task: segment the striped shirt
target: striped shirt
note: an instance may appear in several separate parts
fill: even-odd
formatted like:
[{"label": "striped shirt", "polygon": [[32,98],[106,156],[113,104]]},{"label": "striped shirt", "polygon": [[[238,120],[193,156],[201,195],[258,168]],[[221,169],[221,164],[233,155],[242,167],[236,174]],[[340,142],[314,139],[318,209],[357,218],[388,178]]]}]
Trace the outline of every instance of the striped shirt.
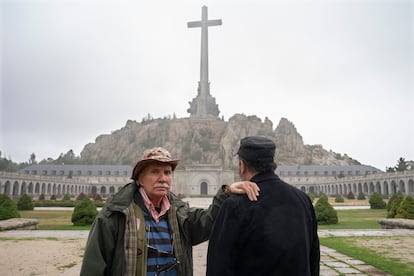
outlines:
[{"label": "striped shirt", "polygon": [[162,276],[177,276],[176,261],[173,252],[172,240],[172,236],[169,230],[168,219],[167,213],[159,217],[159,222],[157,223],[151,215],[145,209],[144,215],[145,219],[146,231],[146,237],[148,245],[147,274],[147,276],[159,275]]}]

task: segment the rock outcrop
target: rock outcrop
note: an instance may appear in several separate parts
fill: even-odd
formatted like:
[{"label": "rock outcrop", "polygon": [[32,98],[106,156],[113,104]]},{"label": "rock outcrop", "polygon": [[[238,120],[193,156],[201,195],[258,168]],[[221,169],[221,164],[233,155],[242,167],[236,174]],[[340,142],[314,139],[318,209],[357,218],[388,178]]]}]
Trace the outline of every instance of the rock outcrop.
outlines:
[{"label": "rock outcrop", "polygon": [[136,160],[140,159],[144,150],[156,146],[162,146],[168,149],[174,157],[178,157],[182,160],[180,166],[199,164],[213,164],[220,165],[227,169],[237,169],[237,160],[234,156],[241,138],[252,135],[266,136],[276,142],[276,162],[280,165],[348,165],[359,164],[359,162],[347,156],[325,150],[321,145],[304,145],[302,137],[298,132],[293,124],[285,118],[280,119],[278,126],[274,130],[272,121],[265,117],[264,122],[256,116],[247,116],[243,114],[236,114],[227,121],[216,118],[196,119],[192,118],[170,119],[153,119],[144,121],[140,123],[129,120],[124,127],[109,134],[101,135],[96,138],[95,143],[88,143],[81,152],[81,161],[93,164],[118,164],[133,165]]}]

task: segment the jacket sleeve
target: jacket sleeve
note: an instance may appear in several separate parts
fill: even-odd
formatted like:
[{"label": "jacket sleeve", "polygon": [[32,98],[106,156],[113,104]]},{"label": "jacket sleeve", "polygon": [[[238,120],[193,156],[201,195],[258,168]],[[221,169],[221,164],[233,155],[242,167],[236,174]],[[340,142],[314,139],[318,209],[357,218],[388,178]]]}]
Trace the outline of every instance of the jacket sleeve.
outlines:
[{"label": "jacket sleeve", "polygon": [[112,268],[112,261],[113,254],[115,247],[116,237],[114,229],[107,217],[101,214],[99,214],[94,222],[90,231],[84,254],[80,275],[108,275]]},{"label": "jacket sleeve", "polygon": [[177,212],[178,218],[181,223],[184,233],[183,233],[191,243],[192,245],[196,245],[205,241],[209,239],[212,227],[213,224],[219,210],[224,201],[228,196],[224,191],[224,188],[221,188],[214,197],[212,202],[210,206],[206,209],[200,208],[189,208],[188,205],[180,207]]},{"label": "jacket sleeve", "polygon": [[238,245],[239,233],[242,228],[242,219],[239,214],[236,202],[231,199],[225,201],[217,216],[210,238],[207,257],[207,276],[212,276],[217,275],[226,276],[235,275],[237,270],[235,266],[238,263],[237,258]]},{"label": "jacket sleeve", "polygon": [[314,209],[312,203],[310,203],[310,207],[312,212],[313,224],[313,237],[312,241],[310,257],[311,273],[312,276],[319,276],[320,272],[320,244],[317,230],[317,226],[318,226],[316,217]]}]

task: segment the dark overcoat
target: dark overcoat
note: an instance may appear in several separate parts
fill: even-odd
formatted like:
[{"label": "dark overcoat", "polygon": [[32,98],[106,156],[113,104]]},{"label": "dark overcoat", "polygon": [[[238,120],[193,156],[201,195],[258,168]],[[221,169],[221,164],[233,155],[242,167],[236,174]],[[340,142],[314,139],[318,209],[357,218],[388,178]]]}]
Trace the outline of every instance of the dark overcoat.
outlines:
[{"label": "dark overcoat", "polygon": [[317,222],[312,202],[306,194],[295,187],[286,183],[273,173],[262,173],[253,177],[251,181],[257,183],[260,189],[260,194],[257,201],[251,201],[244,195],[231,195],[223,204],[215,220],[209,243],[207,271],[207,276],[246,275],[271,275],[294,276],[319,275],[320,249],[317,231]]}]

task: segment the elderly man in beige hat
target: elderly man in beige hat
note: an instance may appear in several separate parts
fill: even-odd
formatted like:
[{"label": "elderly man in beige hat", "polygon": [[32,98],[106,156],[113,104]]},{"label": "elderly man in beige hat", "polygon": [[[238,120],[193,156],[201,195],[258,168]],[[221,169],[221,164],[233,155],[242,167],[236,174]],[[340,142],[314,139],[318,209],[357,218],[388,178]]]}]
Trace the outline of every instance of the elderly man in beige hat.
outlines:
[{"label": "elderly man in beige hat", "polygon": [[107,202],[105,206],[97,217],[90,232],[85,252],[81,271],[81,275],[166,275],[170,276],[183,275],[193,275],[192,260],[192,246],[208,240],[214,220],[222,203],[231,193],[246,194],[250,200],[257,200],[259,188],[256,184],[248,181],[234,183],[228,186],[223,186],[217,193],[208,209],[190,208],[187,203],[183,202],[170,192],[173,172],[178,164],[179,159],[173,159],[167,150],[157,147],[145,152],[142,160],[138,161],[133,170],[132,177],[133,181],[125,186]]}]

